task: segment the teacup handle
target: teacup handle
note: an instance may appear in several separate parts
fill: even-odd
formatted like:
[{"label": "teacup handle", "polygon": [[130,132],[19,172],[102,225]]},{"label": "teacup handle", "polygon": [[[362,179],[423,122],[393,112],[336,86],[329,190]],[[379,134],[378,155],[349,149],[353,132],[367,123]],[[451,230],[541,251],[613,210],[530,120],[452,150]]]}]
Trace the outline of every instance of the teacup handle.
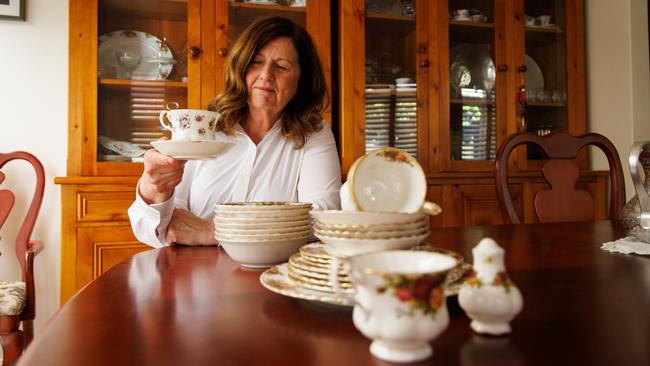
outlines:
[{"label": "teacup handle", "polygon": [[166,116],[168,111],[167,110],[163,110],[160,112],[159,119],[160,123],[163,128],[173,132],[173,128],[171,124]]},{"label": "teacup handle", "polygon": [[441,207],[437,204],[429,201],[425,201],[420,210],[421,213],[427,214],[433,216],[437,215],[442,212],[442,211]]}]

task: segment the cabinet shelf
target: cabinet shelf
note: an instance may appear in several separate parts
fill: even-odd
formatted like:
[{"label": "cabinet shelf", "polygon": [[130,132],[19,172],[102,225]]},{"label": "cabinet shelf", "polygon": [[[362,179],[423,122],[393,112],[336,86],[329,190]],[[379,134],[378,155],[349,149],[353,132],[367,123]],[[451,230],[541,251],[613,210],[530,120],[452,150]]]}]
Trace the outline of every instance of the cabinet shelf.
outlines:
[{"label": "cabinet shelf", "polygon": [[528,104],[527,102],[527,107],[537,108],[544,107],[561,108],[565,108],[567,107],[566,103],[559,103],[547,102],[549,103],[541,102],[529,102]]},{"label": "cabinet shelf", "polygon": [[188,0],[172,0],[150,1],[136,0],[128,2],[121,0],[104,0],[99,2],[99,9],[100,13],[108,13],[108,14],[125,16],[131,18],[146,19],[187,20],[187,14]]},{"label": "cabinet shelf", "polygon": [[404,16],[398,16],[373,13],[369,13],[366,19],[366,25],[368,33],[375,37],[388,37],[392,38],[399,37],[403,37],[412,34],[416,31],[416,23],[414,17]]},{"label": "cabinet shelf", "polygon": [[452,98],[450,101],[451,104],[456,105],[495,105],[495,101],[494,100],[482,99],[470,99]]},{"label": "cabinet shelf", "polygon": [[534,27],[526,26],[525,28],[526,32],[537,33],[544,33],[559,34],[563,34],[564,30],[558,27]]},{"label": "cabinet shelf", "polygon": [[99,80],[99,84],[103,86],[120,86],[127,87],[140,86],[155,87],[178,88],[188,88],[187,82],[183,82],[163,80],[136,80],[114,79],[103,78]]},{"label": "cabinet shelf", "polygon": [[490,29],[494,28],[494,24],[492,23],[487,23],[475,22],[467,21],[449,20],[449,25],[455,27],[480,28],[478,29]]}]

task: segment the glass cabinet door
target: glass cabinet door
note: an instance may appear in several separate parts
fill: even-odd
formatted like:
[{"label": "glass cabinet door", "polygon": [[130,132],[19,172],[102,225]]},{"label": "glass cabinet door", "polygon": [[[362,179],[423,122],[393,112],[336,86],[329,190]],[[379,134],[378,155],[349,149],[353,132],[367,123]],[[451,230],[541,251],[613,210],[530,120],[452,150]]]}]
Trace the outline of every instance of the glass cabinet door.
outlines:
[{"label": "glass cabinet door", "polygon": [[[567,107],[568,92],[567,87],[567,49],[565,0],[536,0],[524,2],[524,31],[525,37],[524,60],[519,69],[524,72],[524,80],[526,100],[526,109],[523,124],[520,128],[540,135],[545,135],[555,131],[569,131],[569,125]],[[527,159],[536,159],[541,157],[541,153],[533,148],[528,148]]]},{"label": "glass cabinet door", "polygon": [[188,3],[192,1],[176,1],[154,0],[143,1],[123,0],[98,0],[98,34],[97,75],[98,79],[97,102],[97,162],[142,162],[144,150],[151,148],[150,142],[166,135],[167,131],[163,129],[159,121],[159,112],[166,108],[187,108],[188,100]]},{"label": "glass cabinet door", "polygon": [[417,158],[418,146],[417,91],[417,73],[416,52],[417,48],[416,25],[416,0],[366,0],[365,6],[365,152],[381,147],[392,146],[400,148]]},{"label": "glass cabinet door", "polygon": [[495,37],[495,20],[496,14],[494,0],[448,0],[449,90],[449,158],[454,166],[453,161],[483,161],[495,159],[497,146],[497,114],[503,111],[497,111],[496,99],[498,86],[496,69],[497,55]]}]

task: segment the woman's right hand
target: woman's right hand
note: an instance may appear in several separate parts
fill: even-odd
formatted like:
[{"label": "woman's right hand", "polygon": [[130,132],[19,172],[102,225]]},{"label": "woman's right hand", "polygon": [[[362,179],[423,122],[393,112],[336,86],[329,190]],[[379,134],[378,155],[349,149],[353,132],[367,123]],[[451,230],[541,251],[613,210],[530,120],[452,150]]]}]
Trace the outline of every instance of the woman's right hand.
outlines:
[{"label": "woman's right hand", "polygon": [[186,161],[178,160],[163,154],[154,149],[146,150],[144,157],[144,169],[139,188],[141,196],[147,204],[151,204],[164,202],[170,198],[175,187],[181,182]]}]

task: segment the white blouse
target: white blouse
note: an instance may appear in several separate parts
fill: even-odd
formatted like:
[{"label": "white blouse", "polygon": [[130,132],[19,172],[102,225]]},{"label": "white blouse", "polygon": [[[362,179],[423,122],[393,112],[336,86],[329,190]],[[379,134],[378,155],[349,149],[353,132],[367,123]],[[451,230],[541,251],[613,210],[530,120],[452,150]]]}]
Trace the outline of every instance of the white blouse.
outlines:
[{"label": "white blouse", "polygon": [[216,140],[234,142],[235,146],[222,155],[214,159],[188,161],[185,166],[182,181],[176,188],[171,198],[165,202],[149,205],[144,201],[137,190],[135,201],[128,210],[133,232],[138,240],[155,247],[167,245],[165,238],[166,230],[175,208],[184,208],[204,219],[213,218],[215,204],[226,202],[255,201],[275,201],[312,202],[315,209],[340,209],[339,191],[341,184],[341,171],[334,138],[331,130],[327,124],[323,122],[323,128],[310,136],[302,149],[295,149],[293,142],[281,135],[281,124],[276,122],[257,146],[238,124],[234,136],[217,133]]}]

